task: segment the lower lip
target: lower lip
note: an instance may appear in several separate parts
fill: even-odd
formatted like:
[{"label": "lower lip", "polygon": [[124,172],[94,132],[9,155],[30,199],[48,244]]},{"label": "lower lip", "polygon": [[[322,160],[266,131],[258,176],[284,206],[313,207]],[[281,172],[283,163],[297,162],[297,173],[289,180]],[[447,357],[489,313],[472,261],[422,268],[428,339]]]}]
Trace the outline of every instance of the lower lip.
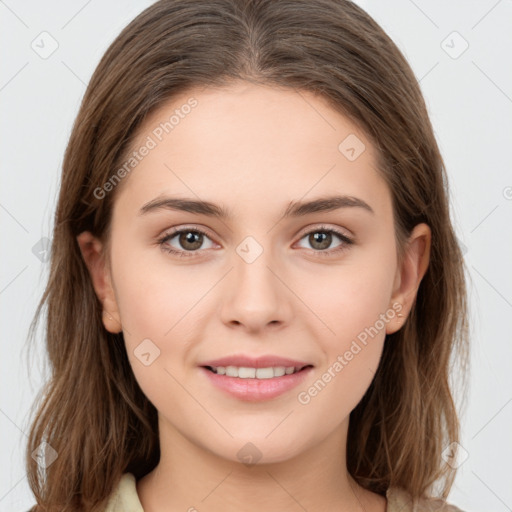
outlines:
[{"label": "lower lip", "polygon": [[200,367],[214,385],[220,389],[239,399],[250,401],[262,401],[271,399],[279,396],[295,387],[302,382],[313,369],[313,367],[308,367],[296,373],[268,379],[260,379],[252,378],[244,379],[217,374],[204,367]]}]

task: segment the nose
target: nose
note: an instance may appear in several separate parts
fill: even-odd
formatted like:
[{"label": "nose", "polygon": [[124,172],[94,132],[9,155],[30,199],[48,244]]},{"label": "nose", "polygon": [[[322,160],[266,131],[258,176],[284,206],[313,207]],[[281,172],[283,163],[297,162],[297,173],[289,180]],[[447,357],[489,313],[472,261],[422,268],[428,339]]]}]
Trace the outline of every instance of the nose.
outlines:
[{"label": "nose", "polygon": [[270,251],[264,251],[254,262],[248,262],[236,254],[233,259],[234,269],[231,271],[222,294],[221,319],[228,326],[236,326],[252,333],[271,328],[276,329],[290,323],[292,315],[292,306],[290,302],[290,292],[276,263],[270,256]]}]

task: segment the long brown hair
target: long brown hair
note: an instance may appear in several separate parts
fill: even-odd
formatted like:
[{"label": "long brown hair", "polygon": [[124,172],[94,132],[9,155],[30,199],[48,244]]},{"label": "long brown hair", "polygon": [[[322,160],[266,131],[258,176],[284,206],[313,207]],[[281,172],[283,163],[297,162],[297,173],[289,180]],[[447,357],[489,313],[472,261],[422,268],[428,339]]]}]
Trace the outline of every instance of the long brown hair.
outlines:
[{"label": "long brown hair", "polygon": [[[122,334],[111,334],[103,328],[100,305],[75,238],[86,229],[107,243],[112,209],[119,186],[100,199],[97,191],[123,163],[144,118],[175,95],[195,86],[221,86],[238,79],[318,94],[359,126],[377,148],[380,170],[391,191],[399,250],[414,226],[425,221],[432,230],[431,259],[405,327],[387,337],[379,368],[371,385],[350,416],[347,450],[347,470],[363,487],[383,495],[389,486],[403,486],[413,497],[430,496],[435,484],[443,483],[441,496],[447,498],[456,471],[442,460],[442,452],[450,443],[459,441],[459,422],[450,383],[453,364],[458,364],[464,377],[468,362],[468,338],[464,261],[451,223],[446,172],[417,80],[399,49],[370,16],[349,0],[160,0],[136,17],[111,44],[92,76],[73,128],[65,155],[53,235],[50,276],[30,329],[32,338],[41,313],[46,310],[46,344],[52,375],[34,404],[36,414],[31,427],[26,454],[28,480],[41,511],[100,511],[124,471],[141,478],[155,467],[159,459],[157,412],[138,386],[127,357]],[[58,457],[45,468],[31,456],[44,440],[54,450]]]}]

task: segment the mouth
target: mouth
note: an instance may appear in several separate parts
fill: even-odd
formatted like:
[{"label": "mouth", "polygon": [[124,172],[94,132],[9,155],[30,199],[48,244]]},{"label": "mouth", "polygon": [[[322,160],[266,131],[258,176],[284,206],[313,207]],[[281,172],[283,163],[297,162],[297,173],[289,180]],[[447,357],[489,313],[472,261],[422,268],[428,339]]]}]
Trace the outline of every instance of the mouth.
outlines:
[{"label": "mouth", "polygon": [[265,366],[256,367],[246,366],[221,366],[203,365],[199,367],[207,379],[215,388],[238,400],[246,402],[261,402],[271,400],[290,392],[310,377],[314,367],[312,364],[300,364],[300,366],[268,366],[268,361]]},{"label": "mouth", "polygon": [[202,367],[217,375],[223,375],[227,377],[231,377],[241,379],[251,379],[264,380],[299,373],[314,366],[310,364],[296,367],[294,366],[272,366],[260,368],[251,367],[223,366],[204,366]]}]

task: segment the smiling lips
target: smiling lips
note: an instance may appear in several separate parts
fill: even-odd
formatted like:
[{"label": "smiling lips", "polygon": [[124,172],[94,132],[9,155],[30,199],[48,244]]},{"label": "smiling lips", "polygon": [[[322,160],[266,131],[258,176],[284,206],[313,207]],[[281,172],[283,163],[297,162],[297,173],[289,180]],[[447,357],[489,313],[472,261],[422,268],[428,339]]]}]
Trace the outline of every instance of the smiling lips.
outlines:
[{"label": "smiling lips", "polygon": [[244,355],[234,355],[206,362],[200,366],[207,368],[219,375],[223,375],[245,379],[255,378],[260,379],[268,379],[292,374],[297,372],[308,366],[313,366],[308,363],[271,355],[261,356],[256,358]]},{"label": "smiling lips", "polygon": [[263,356],[255,358],[243,355],[235,355],[201,363],[201,367],[215,386],[237,398],[252,401],[267,400],[278,396],[294,387],[305,378],[314,366],[309,363],[276,356]]},{"label": "smiling lips", "polygon": [[239,355],[233,355],[201,363],[200,366],[221,367],[231,366],[238,367],[260,368],[275,367],[287,367],[302,368],[312,364],[310,363],[271,355],[267,355],[256,357],[241,354]]},{"label": "smiling lips", "polygon": [[225,367],[223,366],[214,367],[208,366],[207,368],[219,375],[225,375],[229,377],[236,377],[242,379],[254,378],[259,379],[267,379],[292,374],[299,370],[293,366],[287,367],[282,366],[274,367],[257,368],[251,367],[238,367],[230,365]]}]

